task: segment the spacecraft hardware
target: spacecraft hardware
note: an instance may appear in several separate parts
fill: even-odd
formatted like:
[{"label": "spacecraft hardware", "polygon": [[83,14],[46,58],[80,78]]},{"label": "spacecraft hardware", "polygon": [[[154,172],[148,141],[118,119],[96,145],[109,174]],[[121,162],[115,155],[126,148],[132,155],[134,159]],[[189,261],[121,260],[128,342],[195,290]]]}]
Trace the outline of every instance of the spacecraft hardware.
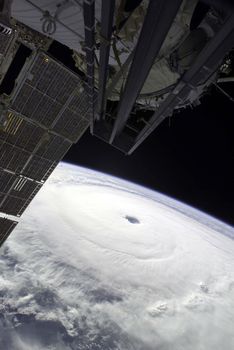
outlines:
[{"label": "spacecraft hardware", "polygon": [[1,0],[0,5],[0,245],[4,242],[17,224],[22,214],[48,178],[51,173],[72,145],[77,142],[88,128],[92,134],[127,154],[131,154],[157,127],[162,121],[186,108],[200,104],[202,96],[214,85],[232,99],[222,88],[222,82],[233,82],[234,5],[231,0],[106,0],[53,0]]}]

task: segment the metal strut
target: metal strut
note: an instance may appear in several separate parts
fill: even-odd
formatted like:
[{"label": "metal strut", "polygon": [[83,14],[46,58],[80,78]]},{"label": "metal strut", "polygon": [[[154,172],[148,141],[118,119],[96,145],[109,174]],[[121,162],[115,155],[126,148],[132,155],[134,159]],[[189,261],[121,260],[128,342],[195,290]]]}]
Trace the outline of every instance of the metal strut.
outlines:
[{"label": "metal strut", "polygon": [[232,102],[234,102],[234,98],[232,97],[217,84],[218,83],[213,83],[214,86],[224,95]]},{"label": "metal strut", "polygon": [[157,56],[179,8],[181,4],[182,0],[174,0],[173,2],[169,0],[150,0],[148,7],[147,12],[141,32],[127,79],[124,92],[120,102],[116,120],[110,139],[110,143],[112,143],[115,137],[120,134],[126,123],[137,97],[141,90],[152,66]]},{"label": "metal strut", "polygon": [[108,1],[102,0],[102,5],[101,26],[100,35],[101,39],[100,54],[99,79],[98,105],[98,116],[100,120],[105,113],[106,105],[105,98],[105,93],[108,71],[108,67],[110,48],[110,43],[112,32],[113,18],[114,16],[115,0],[110,0]]},{"label": "metal strut", "polygon": [[83,3],[84,26],[85,30],[85,47],[86,53],[87,75],[87,84],[86,89],[89,99],[88,98],[89,103],[90,115],[90,131],[93,135],[94,113],[94,69],[95,47],[95,0],[84,0]]}]

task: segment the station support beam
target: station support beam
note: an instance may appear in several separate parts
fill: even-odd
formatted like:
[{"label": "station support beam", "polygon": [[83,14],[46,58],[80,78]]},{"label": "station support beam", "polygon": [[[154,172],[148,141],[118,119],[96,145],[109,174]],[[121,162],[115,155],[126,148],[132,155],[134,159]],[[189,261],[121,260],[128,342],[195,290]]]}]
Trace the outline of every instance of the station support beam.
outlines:
[{"label": "station support beam", "polygon": [[141,90],[152,66],[158,54],[168,32],[177,13],[182,2],[182,0],[176,0],[172,1],[168,0],[150,0],[143,26],[140,35],[127,79],[123,95],[121,99],[116,119],[109,142],[112,143],[115,137],[120,134],[124,127],[132,109],[137,97]]},{"label": "station support beam", "polygon": [[112,32],[113,21],[115,5],[115,0],[107,0],[109,1],[102,0],[101,28],[100,33],[100,38],[101,44],[100,48],[99,73],[99,80],[98,103],[98,116],[100,120],[105,113],[106,96],[105,95],[106,85],[108,73],[108,66],[110,50],[110,44]]},{"label": "station support beam", "polygon": [[87,93],[89,97],[89,102],[88,100],[90,111],[90,130],[93,134],[94,114],[95,97],[94,90],[94,68],[95,46],[95,0],[84,0],[83,3],[84,24],[85,34],[85,47],[86,53],[87,75]]}]

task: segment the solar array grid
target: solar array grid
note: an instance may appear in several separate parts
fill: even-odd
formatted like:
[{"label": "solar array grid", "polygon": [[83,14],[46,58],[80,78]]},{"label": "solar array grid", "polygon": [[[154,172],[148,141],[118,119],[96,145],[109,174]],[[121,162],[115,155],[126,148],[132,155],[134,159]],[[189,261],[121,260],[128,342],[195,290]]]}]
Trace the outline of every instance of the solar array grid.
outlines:
[{"label": "solar array grid", "polygon": [[42,185],[37,183],[37,182],[31,180],[23,177],[18,177],[14,187],[12,189],[10,193],[10,195],[15,196],[13,197],[21,198],[27,200],[33,196],[38,192]]},{"label": "solar array grid", "polygon": [[20,216],[26,208],[26,201],[23,199],[11,196],[6,196],[4,201],[0,208],[3,212],[8,214],[16,216]]},{"label": "solar array grid", "polygon": [[[48,132],[38,126],[35,125],[10,112],[8,116],[8,120],[4,128],[0,130],[0,167],[12,171],[16,173],[25,175],[39,181],[44,180],[43,170],[39,167],[42,164],[46,165],[45,173],[47,173],[50,167],[61,159],[71,146],[72,143],[60,136]],[[31,172],[32,166],[27,165],[33,160],[34,166],[41,169]]]},{"label": "solar array grid", "polygon": [[0,167],[6,169],[7,169],[16,173],[20,173],[22,170],[30,155],[30,152],[24,151],[24,150],[17,147],[11,145],[0,140]]},{"label": "solar array grid", "polygon": [[8,193],[15,182],[17,178],[17,175],[6,172],[1,169],[0,172],[0,192],[1,194],[5,194]]},{"label": "solar array grid", "polygon": [[88,107],[89,99],[86,93],[84,91],[79,93],[77,92],[75,93],[70,102],[68,106],[71,109],[75,112],[80,114],[83,117],[87,119],[88,119],[88,114],[87,116],[88,111]]},{"label": "solar array grid", "polygon": [[[19,90],[13,101],[12,108],[17,112],[33,120],[46,128],[50,128],[62,136],[67,138],[73,142],[77,141],[77,135],[81,135],[80,127],[83,126],[87,127],[88,123],[88,113],[89,108],[87,96],[85,92],[78,92],[82,87],[81,80],[66,68],[60,65],[55,61],[41,52],[36,58],[26,79]],[[80,123],[82,118],[87,119],[86,123]]]},{"label": "solar array grid", "polygon": [[17,146],[30,152],[33,152],[36,146],[40,140],[44,132],[42,128],[36,126],[20,117],[20,116],[16,115],[11,112],[8,113],[7,121],[2,129],[0,129],[0,139],[6,143]]},{"label": "solar array grid", "polygon": [[15,215],[20,215],[25,209],[35,195],[39,190],[41,188],[42,184],[36,182],[26,178],[22,176],[18,176],[5,171],[1,168],[0,173],[0,211],[8,214]]},{"label": "solar array grid", "polygon": [[[88,113],[89,109],[88,100],[79,77],[42,52],[37,55],[26,73],[22,72],[18,85],[14,92],[12,101],[5,122],[0,128],[0,211],[11,215],[20,216],[73,143],[80,137],[89,125]],[[0,224],[3,234],[0,238],[1,245],[15,224],[13,220],[2,221],[0,217]]]},{"label": "solar array grid", "polygon": [[48,134],[44,134],[44,138],[42,141],[41,145],[38,149],[36,153],[37,155],[47,159],[54,160],[60,160],[68,150],[71,147],[72,143],[59,136],[52,134],[46,133]]},{"label": "solar array grid", "polygon": [[30,160],[30,161],[27,166],[24,170],[23,174],[28,177],[35,179],[38,181],[46,181],[49,176],[57,165],[59,161],[59,160],[54,161],[42,158],[38,156],[34,155],[33,155]]},{"label": "solar array grid", "polygon": [[[87,126],[88,126],[89,122],[85,119],[82,118],[75,113],[71,111],[71,110],[67,108],[63,112],[60,117],[55,126],[54,129],[57,133],[61,133],[64,137],[71,139],[74,143],[77,139],[80,132],[80,128],[84,128],[82,129],[82,133]],[[84,123],[81,122],[84,121]]]}]

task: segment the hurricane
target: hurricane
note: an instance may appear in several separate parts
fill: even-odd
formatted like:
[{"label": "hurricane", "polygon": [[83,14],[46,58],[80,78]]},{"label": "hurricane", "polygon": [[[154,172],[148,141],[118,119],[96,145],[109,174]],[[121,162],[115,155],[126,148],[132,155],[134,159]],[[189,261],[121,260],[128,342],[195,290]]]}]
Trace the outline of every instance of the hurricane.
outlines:
[{"label": "hurricane", "polygon": [[1,270],[0,281],[0,345],[2,349],[36,349],[117,349],[121,350],[190,349],[230,349],[234,347],[233,323],[234,319],[234,230],[225,224],[173,199],[151,190],[117,178],[83,168],[61,163],[51,176],[38,195],[26,211],[17,227],[1,248],[0,263]]}]

